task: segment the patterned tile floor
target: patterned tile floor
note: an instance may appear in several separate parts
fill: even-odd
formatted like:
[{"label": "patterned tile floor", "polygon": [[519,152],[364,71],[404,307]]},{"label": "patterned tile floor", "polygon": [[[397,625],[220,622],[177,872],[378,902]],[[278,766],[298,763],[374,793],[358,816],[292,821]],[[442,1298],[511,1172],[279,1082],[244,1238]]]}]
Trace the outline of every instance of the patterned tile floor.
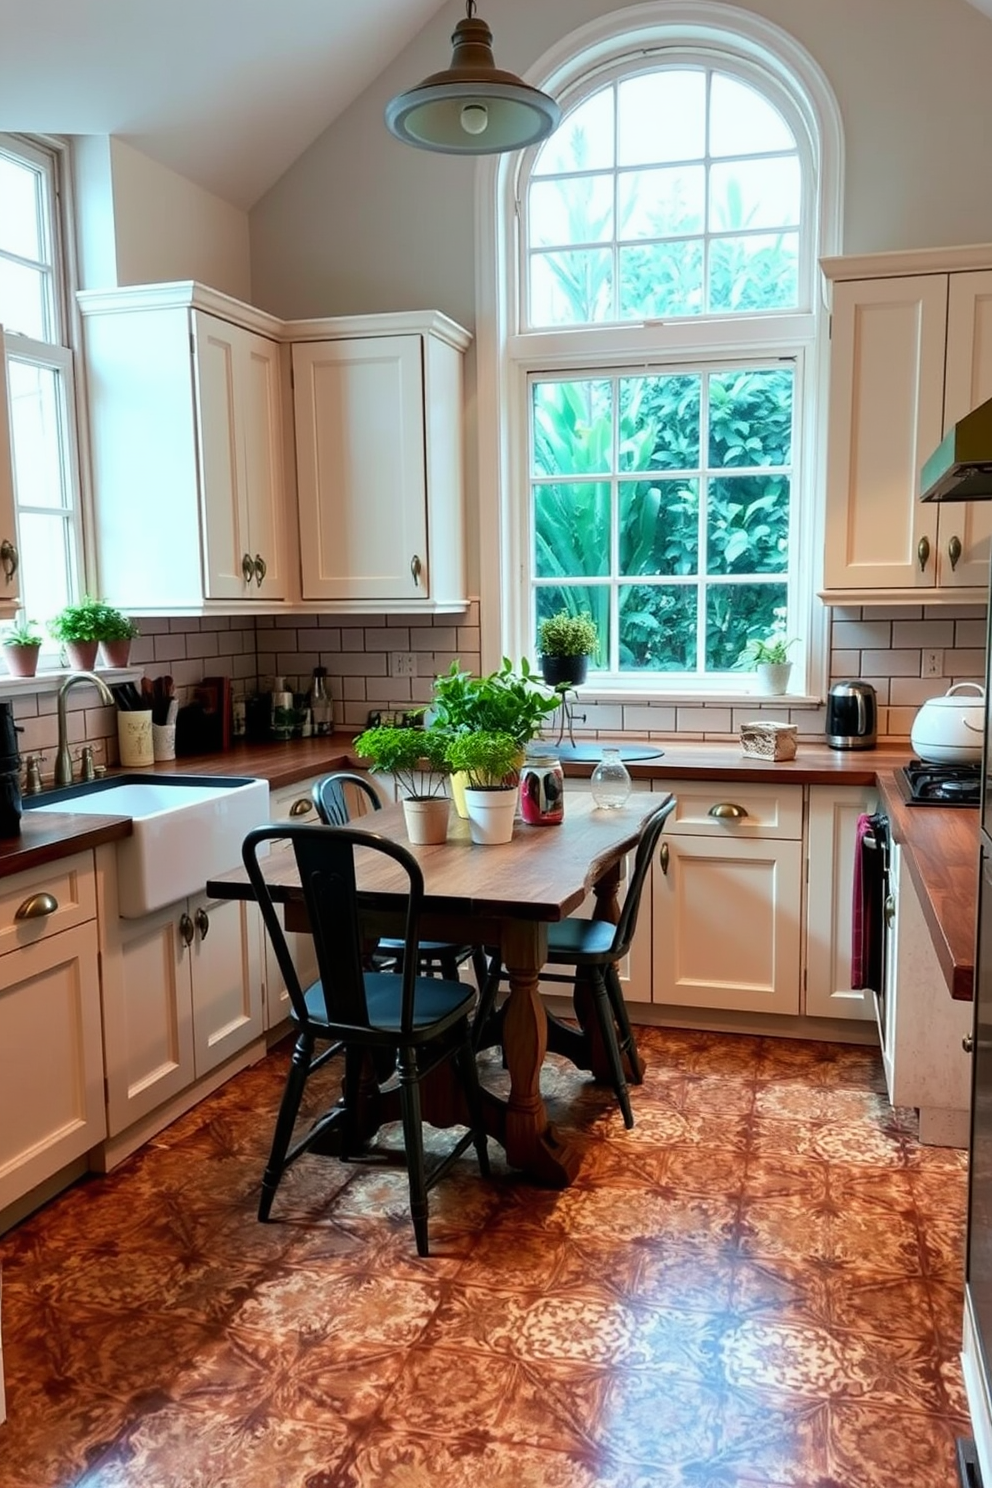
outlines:
[{"label": "patterned tile floor", "polygon": [[625,1132],[611,1094],[556,1058],[544,1070],[553,1118],[577,1132],[585,1153],[578,1181],[562,1194],[535,1189],[496,1163],[492,1181],[480,1180],[471,1154],[431,1196],[431,1258],[416,1257],[402,1169],[305,1156],[283,1181],[269,1226],[256,1223],[257,1187],[285,1067],[284,1049],[237,1078],[110,1176],[82,1182],[0,1240],[9,1423],[0,1430],[1,1488],[542,1488],[954,1488],[954,1437],[970,1434],[959,1368],[966,1154],[917,1145],[913,1113],[890,1111],[874,1050],[653,1029],[641,1035],[649,1073],[634,1094],[635,1129]]}]

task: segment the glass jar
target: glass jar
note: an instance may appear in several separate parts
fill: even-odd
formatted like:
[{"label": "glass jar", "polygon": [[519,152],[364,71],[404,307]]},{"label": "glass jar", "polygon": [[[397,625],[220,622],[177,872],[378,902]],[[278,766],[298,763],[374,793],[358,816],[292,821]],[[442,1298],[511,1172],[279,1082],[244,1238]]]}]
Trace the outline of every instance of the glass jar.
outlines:
[{"label": "glass jar", "polygon": [[618,747],[604,747],[601,761],[596,765],[591,778],[592,795],[597,807],[609,809],[620,809],[626,804],[632,789],[631,777],[622,759]]},{"label": "glass jar", "polygon": [[327,673],[324,667],[314,667],[310,695],[310,710],[313,734],[326,735],[331,734],[333,726],[332,703],[326,682]]},{"label": "glass jar", "polygon": [[534,825],[558,824],[563,820],[564,808],[564,780],[563,771],[558,757],[552,753],[533,754],[526,758],[521,771],[520,788],[520,812],[523,822]]}]

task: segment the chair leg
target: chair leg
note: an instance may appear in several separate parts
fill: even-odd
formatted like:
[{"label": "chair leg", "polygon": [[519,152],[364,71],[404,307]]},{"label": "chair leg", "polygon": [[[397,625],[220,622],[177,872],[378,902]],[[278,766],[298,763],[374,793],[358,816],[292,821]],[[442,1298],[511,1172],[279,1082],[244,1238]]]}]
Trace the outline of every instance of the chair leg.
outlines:
[{"label": "chair leg", "polygon": [[483,1039],[487,1037],[487,1026],[492,1018],[496,999],[501,981],[502,963],[497,953],[490,962],[487,976],[481,988],[480,995],[472,1025],[472,1048],[477,1052],[483,1046]]},{"label": "chair leg", "polygon": [[419,1073],[415,1048],[400,1048],[398,1064],[402,1118],[410,1195],[410,1205],[418,1254],[425,1257],[429,1254],[428,1237],[428,1208],[419,1083]]},{"label": "chair leg", "polygon": [[638,1055],[637,1045],[630,1022],[626,1004],[615,966],[611,963],[605,970],[606,985],[614,1017],[620,1033],[619,1044],[621,1055],[626,1055],[631,1071],[631,1083],[638,1084],[643,1083],[642,1065]]},{"label": "chair leg", "polygon": [[625,1125],[629,1130],[634,1123],[616,1032],[612,1011],[604,977],[600,968],[596,967],[593,972],[592,983],[593,1000],[603,1042],[610,1066],[615,1093],[623,1115]]},{"label": "chair leg", "polygon": [[480,996],[483,992],[489,975],[489,965],[484,948],[476,945],[472,950],[471,958],[474,975]]},{"label": "chair leg", "polygon": [[482,1101],[475,1055],[471,1042],[471,1031],[466,1028],[464,1040],[459,1046],[456,1055],[456,1061],[461,1075],[469,1110],[473,1140],[481,1173],[485,1178],[490,1176],[490,1167],[487,1138],[483,1123]]},{"label": "chair leg", "polygon": [[302,1031],[296,1041],[278,1114],[269,1157],[263,1177],[258,1212],[259,1222],[268,1221],[273,1200],[281,1177],[301,1102],[303,1091],[310,1069],[313,1053],[313,1038]]},{"label": "chair leg", "polygon": [[441,953],[438,958],[443,979],[453,981],[459,981],[459,971],[457,959],[453,951]]}]

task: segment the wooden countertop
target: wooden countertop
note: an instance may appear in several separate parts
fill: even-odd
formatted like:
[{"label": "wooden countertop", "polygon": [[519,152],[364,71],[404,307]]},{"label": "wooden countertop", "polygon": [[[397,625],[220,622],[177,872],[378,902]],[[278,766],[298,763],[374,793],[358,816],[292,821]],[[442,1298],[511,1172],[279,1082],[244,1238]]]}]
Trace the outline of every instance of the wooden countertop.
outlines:
[{"label": "wooden countertop", "polygon": [[18,837],[0,839],[0,878],[51,862],[110,841],[131,836],[132,826],[130,817],[85,815],[65,813],[24,811],[21,818],[21,831]]}]

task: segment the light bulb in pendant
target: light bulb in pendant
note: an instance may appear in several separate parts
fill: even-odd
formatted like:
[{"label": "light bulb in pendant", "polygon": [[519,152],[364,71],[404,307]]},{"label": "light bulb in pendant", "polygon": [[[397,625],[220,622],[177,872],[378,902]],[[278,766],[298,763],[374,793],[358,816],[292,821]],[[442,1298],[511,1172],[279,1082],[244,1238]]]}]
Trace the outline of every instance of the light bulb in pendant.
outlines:
[{"label": "light bulb in pendant", "polygon": [[478,103],[468,103],[462,108],[460,116],[461,125],[466,133],[476,136],[484,133],[488,125],[488,111],[484,104]]}]

